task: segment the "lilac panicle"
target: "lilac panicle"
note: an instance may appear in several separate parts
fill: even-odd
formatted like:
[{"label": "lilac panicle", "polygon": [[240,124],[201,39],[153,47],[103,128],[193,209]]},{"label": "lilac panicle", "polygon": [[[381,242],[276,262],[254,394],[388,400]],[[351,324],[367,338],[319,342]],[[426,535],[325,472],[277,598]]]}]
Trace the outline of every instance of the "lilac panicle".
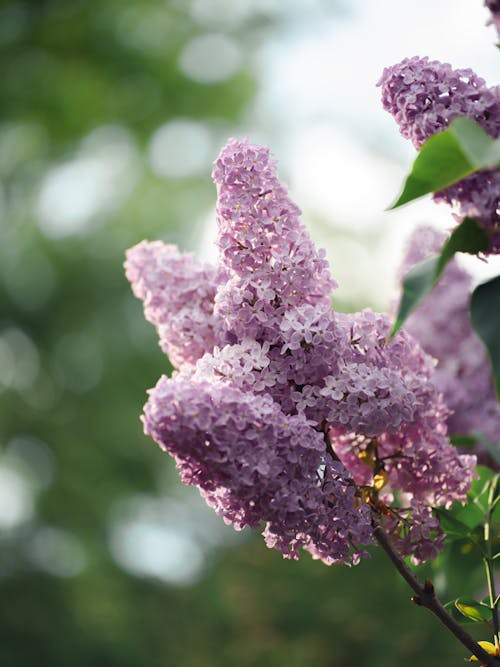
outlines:
[{"label": "lilac panicle", "polygon": [[277,177],[275,161],[270,158],[269,149],[243,141],[231,139],[216,160],[213,175],[218,194],[217,209],[218,233],[217,243],[222,264],[229,270],[231,279],[217,295],[217,311],[224,316],[231,330],[238,336],[251,335],[257,338],[265,334],[267,338],[279,329],[280,322],[285,312],[305,304],[329,303],[329,294],[336,285],[330,275],[324,251],[317,251],[300,219],[300,209],[290,200],[286,188]]},{"label": "lilac panicle", "polygon": [[403,136],[411,140],[417,149],[432,135],[446,128],[455,117],[465,116],[479,123],[491,136],[496,137],[500,134],[499,88],[487,88],[485,81],[470,69],[453,69],[450,64],[416,56],[411,58],[406,58],[398,64],[385,68],[378,84],[381,88],[383,106],[395,119]]},{"label": "lilac panicle", "polygon": [[[385,69],[378,84],[381,88],[383,106],[395,119],[403,136],[411,140],[417,149],[432,135],[447,128],[454,117],[465,116],[475,121],[494,138],[500,137],[500,86],[489,88],[484,81],[470,69],[453,69],[449,64],[413,56]],[[453,206],[460,217],[468,216],[477,219],[491,235],[491,253],[500,253],[500,170],[481,171],[434,195],[435,201],[444,201]]]},{"label": "lilac panicle", "polygon": [[[427,353],[438,360],[433,380],[443,396],[450,413],[447,422],[450,435],[461,435],[480,434],[500,448],[500,405],[497,401],[490,364],[484,346],[473,330],[470,322],[469,307],[472,277],[453,259],[447,266],[439,282],[423,302],[408,318],[405,327],[419,342]],[[410,240],[401,271],[401,276],[415,265],[440,249],[446,236],[433,228],[424,227],[416,230]],[[486,453],[479,448],[478,452],[483,460]]]},{"label": "lilac panicle", "polygon": [[170,379],[162,378],[145,405],[144,430],[175,458],[184,482],[197,485],[208,503],[237,528],[263,526],[267,544],[296,559],[300,546],[325,562],[356,563],[364,553],[360,545],[371,543],[371,512],[379,509],[366,502],[365,489],[375,489],[384,508],[378,519],[405,554],[423,561],[442,541],[430,507],[464,499],[471,479],[474,457],[461,456],[448,444],[446,426],[448,413],[431,378],[433,362],[410,335],[401,331],[389,341],[390,319],[367,310],[346,316],[332,311],[329,293],[334,286],[323,251],[316,250],[299,218],[299,212],[279,180],[268,149],[243,141],[230,140],[215,163],[214,174],[218,195],[217,205],[219,265],[216,269],[198,265],[171,246],[143,243],[130,250],[126,266],[135,294],[144,300],[146,317],[157,326],[163,347],[179,370]]},{"label": "lilac panicle", "polygon": [[[355,491],[347,473],[340,464],[326,461],[323,435],[310,427],[303,415],[286,416],[269,396],[256,396],[225,383],[212,383],[190,379],[169,379],[162,377],[150,394],[144,417],[145,431],[176,459],[183,483],[197,485],[208,503],[221,515],[238,529],[248,526],[258,528],[264,523],[264,534],[269,545],[278,549],[288,558],[298,558],[298,548],[303,547],[327,562],[348,562],[359,559],[360,554],[353,545],[360,542],[365,544],[371,540],[370,515],[367,507],[356,508]],[[321,477],[318,471],[325,466]]]},{"label": "lilac panicle", "polygon": [[222,321],[213,314],[214,301],[217,288],[224,278],[224,270],[197,263],[190,254],[181,254],[174,245],[166,245],[159,241],[153,242],[143,241],[127,251],[127,258],[125,264],[126,275],[132,286],[134,294],[144,302],[145,318],[157,327],[161,348],[169,357],[173,365],[178,367],[185,363],[192,364],[206,352],[224,341],[226,333]]},{"label": "lilac panicle", "polygon": [[359,485],[380,485],[378,498],[390,508],[395,497],[399,499],[398,510],[383,512],[379,521],[391,536],[402,554],[412,557],[416,563],[431,557],[443,540],[438,524],[431,516],[431,506],[449,506],[456,500],[463,501],[471,482],[475,460],[475,456],[459,456],[456,449],[450,445],[445,422],[448,412],[436,388],[431,381],[434,365],[431,359],[407,332],[401,331],[389,342],[388,337],[391,327],[388,318],[367,311],[351,315],[344,315],[344,327],[349,326],[351,344],[341,356],[347,372],[325,380],[325,387],[320,393],[336,400],[330,402],[329,434],[332,447]]},{"label": "lilac panicle", "polygon": [[434,515],[429,505],[414,498],[407,501],[407,508],[389,511],[384,515],[383,527],[400,554],[411,557],[412,562],[416,565],[436,558],[444,545],[445,535],[441,529],[438,520]]},{"label": "lilac panicle", "polygon": [[488,24],[493,24],[495,27],[500,38],[500,0],[485,0],[485,5],[489,10],[491,14]]}]

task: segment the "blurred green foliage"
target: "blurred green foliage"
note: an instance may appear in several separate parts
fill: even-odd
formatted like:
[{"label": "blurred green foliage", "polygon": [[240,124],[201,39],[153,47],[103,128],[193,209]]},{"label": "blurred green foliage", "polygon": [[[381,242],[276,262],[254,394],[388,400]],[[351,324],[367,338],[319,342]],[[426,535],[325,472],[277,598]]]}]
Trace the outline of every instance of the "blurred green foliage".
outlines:
[{"label": "blurred green foliage", "polygon": [[0,43],[2,47],[2,84],[0,88],[0,108],[3,119],[40,124],[46,133],[51,148],[66,148],[91,129],[106,123],[123,123],[133,128],[138,137],[143,139],[168,117],[183,114],[201,118],[216,114],[231,120],[236,119],[249,92],[250,78],[243,72],[229,82],[211,86],[191,86],[176,66],[177,57],[181,48],[198,30],[189,15],[189,2],[161,2],[157,0],[91,0],[41,0],[29,3],[4,2],[0,9]]},{"label": "blurred green foliage", "polygon": [[[199,228],[194,223],[214,201],[207,163],[206,175],[162,180],[146,161],[151,134],[173,117],[205,121],[216,140],[223,139],[246,110],[256,85],[244,67],[229,79],[207,85],[190,80],[178,67],[179,53],[187,41],[204,30],[189,13],[190,2],[151,0],[41,0],[0,3],[0,503],[0,664],[9,667],[50,667],[229,666],[381,665],[425,664],[429,667],[462,659],[462,653],[423,612],[408,603],[408,592],[380,557],[353,570],[328,568],[308,558],[294,564],[267,550],[258,536],[246,536],[232,544],[222,537],[218,548],[209,551],[199,578],[183,586],[131,574],[110,550],[116,508],[123,499],[175,497],[184,503],[171,462],[142,434],[139,416],[146,392],[169,367],[124,278],[122,268],[124,249],[145,237],[161,237],[189,248]],[[87,158],[88,142],[96,141],[96,129],[102,143],[129,156],[134,177],[117,185],[113,204],[92,210],[72,229],[40,224],[40,199],[54,170]],[[229,31],[245,54],[253,45],[251,27],[262,37],[263,19]],[[71,203],[72,191],[64,180],[60,188]],[[53,214],[66,204],[56,197]]]},{"label": "blurred green foliage", "polygon": [[13,601],[11,610],[2,615],[3,632],[10,631],[2,643],[6,664],[49,664],[55,667],[71,664],[77,667],[99,666],[180,665],[193,667],[232,666],[301,667],[308,665],[340,667],[354,664],[380,667],[404,663],[419,665],[461,664],[464,652],[451,639],[445,638],[432,617],[410,603],[408,592],[381,556],[354,569],[327,568],[309,559],[296,562],[283,561],[278,553],[267,551],[259,538],[239,548],[220,554],[206,578],[196,586],[179,589],[170,589],[125,577],[107,566],[65,584],[42,577],[27,576],[4,584],[2,594]]}]

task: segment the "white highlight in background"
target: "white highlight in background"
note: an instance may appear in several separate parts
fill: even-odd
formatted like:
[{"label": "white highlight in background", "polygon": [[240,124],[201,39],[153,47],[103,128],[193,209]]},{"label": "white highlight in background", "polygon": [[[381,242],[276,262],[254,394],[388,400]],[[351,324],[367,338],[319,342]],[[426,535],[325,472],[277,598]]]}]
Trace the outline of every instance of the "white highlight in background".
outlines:
[{"label": "white highlight in background", "polygon": [[237,72],[241,64],[241,52],[239,47],[233,39],[223,34],[209,33],[195,37],[186,44],[179,57],[179,67],[186,76],[199,83],[211,84],[221,82],[230,78]]},{"label": "white highlight in background", "polygon": [[207,126],[202,123],[186,119],[177,119],[165,123],[154,132],[149,142],[148,155],[152,169],[158,176],[168,178],[183,178],[205,173],[206,168],[211,159],[212,145],[212,136]]}]

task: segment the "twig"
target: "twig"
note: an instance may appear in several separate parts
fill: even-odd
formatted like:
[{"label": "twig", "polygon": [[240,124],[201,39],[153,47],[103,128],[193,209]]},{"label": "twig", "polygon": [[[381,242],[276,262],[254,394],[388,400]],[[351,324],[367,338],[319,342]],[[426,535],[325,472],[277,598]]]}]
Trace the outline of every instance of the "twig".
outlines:
[{"label": "twig", "polygon": [[412,599],[414,603],[430,610],[466,648],[487,667],[500,667],[500,660],[496,657],[488,654],[447,612],[436,597],[432,582],[428,579],[422,584],[395,550],[388,537],[379,524],[374,523],[374,537],[393,563],[398,571],[416,594]]}]

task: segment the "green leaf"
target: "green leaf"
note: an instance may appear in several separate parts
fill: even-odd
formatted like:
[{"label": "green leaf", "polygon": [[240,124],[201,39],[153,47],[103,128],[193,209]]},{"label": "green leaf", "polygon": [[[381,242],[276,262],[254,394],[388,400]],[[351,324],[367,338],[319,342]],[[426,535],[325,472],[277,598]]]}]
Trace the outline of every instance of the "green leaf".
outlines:
[{"label": "green leaf", "polygon": [[[487,468],[479,466],[480,479],[474,480],[473,484],[467,495],[467,503],[463,505],[456,501],[450,509],[435,508],[435,512],[446,535],[448,543],[460,543],[460,548],[463,553],[473,551],[478,550],[484,557],[484,524],[488,510],[488,497],[493,479],[494,473]],[[500,510],[500,501],[493,511]],[[497,519],[494,512],[493,520]]]},{"label": "green leaf", "polygon": [[454,230],[445,243],[441,251],[437,265],[437,272],[436,281],[440,276],[447,264],[453,257],[456,252],[462,252],[470,254],[475,254],[488,251],[490,247],[490,240],[483,226],[475,220],[471,218],[465,218]]},{"label": "green leaf", "polygon": [[478,477],[472,481],[470,494],[471,493],[475,496],[473,497],[478,497],[483,494],[487,494],[487,490],[489,485],[491,481],[497,474],[490,468],[479,464],[476,468],[476,472]]},{"label": "green leaf", "polygon": [[441,527],[447,535],[463,538],[469,536],[471,532],[471,528],[465,523],[456,517],[453,511],[439,508],[436,511],[438,515]]},{"label": "green leaf", "polygon": [[464,117],[457,117],[452,122],[450,128],[470,162],[474,165],[476,169],[500,167],[500,141],[492,138],[480,125],[468,118]]},{"label": "green leaf", "polygon": [[480,604],[486,607],[491,610],[490,599],[489,595],[484,597],[483,597]]},{"label": "green leaf", "polygon": [[469,447],[473,446],[477,443],[478,439],[475,435],[452,435],[450,439],[451,444],[458,447]]},{"label": "green leaf", "polygon": [[[471,487],[467,494],[468,500],[474,502],[475,506],[485,514],[488,509],[488,498],[491,481],[496,477],[496,473],[488,467],[479,465],[476,469],[478,476],[478,478],[472,481]],[[465,506],[468,507],[469,503]]]},{"label": "green leaf", "polygon": [[463,616],[474,622],[486,622],[491,620],[491,609],[489,609],[475,600],[470,598],[457,598],[455,601],[455,606]]},{"label": "green leaf", "polygon": [[497,394],[500,400],[500,275],[486,282],[481,284],[474,290],[471,299],[470,311],[472,326],[485,345],[491,362],[495,387]]},{"label": "green leaf", "polygon": [[435,283],[439,256],[435,255],[412,267],[403,280],[403,288],[402,295],[395,323],[391,332],[391,336],[394,336],[411,313],[431,290]]},{"label": "green leaf", "polygon": [[452,233],[443,246],[440,253],[432,256],[413,267],[406,275],[403,280],[403,290],[397,318],[391,333],[391,337],[396,333],[410,314],[431,290],[438,281],[447,264],[453,257],[456,252],[463,252],[474,254],[488,250],[490,245],[488,237],[484,229],[474,220],[466,217],[462,222]]},{"label": "green leaf", "polygon": [[[480,477],[473,481],[470,489],[467,494],[468,501],[464,509],[470,508],[474,508],[477,514],[476,521],[479,526],[479,517],[482,516],[481,523],[485,521],[487,512],[491,510],[493,521],[500,521],[500,517],[499,474],[484,466],[477,466],[477,471]],[[472,526],[470,518],[468,521],[460,509],[454,515],[465,523]],[[495,488],[492,492],[492,484]],[[472,519],[475,518],[471,515]]]},{"label": "green leaf", "polygon": [[456,118],[447,129],[430,137],[422,146],[413,164],[412,169],[405,182],[402,193],[391,207],[393,209],[429,193],[441,190],[464,178],[472,173],[481,169],[494,168],[500,166],[500,140],[496,140],[491,137],[475,122],[467,118]]},{"label": "green leaf", "polygon": [[452,600],[443,605],[447,612],[451,615],[453,619],[459,623],[472,623],[473,621],[467,617],[466,617],[459,611],[455,605],[456,600]]}]

